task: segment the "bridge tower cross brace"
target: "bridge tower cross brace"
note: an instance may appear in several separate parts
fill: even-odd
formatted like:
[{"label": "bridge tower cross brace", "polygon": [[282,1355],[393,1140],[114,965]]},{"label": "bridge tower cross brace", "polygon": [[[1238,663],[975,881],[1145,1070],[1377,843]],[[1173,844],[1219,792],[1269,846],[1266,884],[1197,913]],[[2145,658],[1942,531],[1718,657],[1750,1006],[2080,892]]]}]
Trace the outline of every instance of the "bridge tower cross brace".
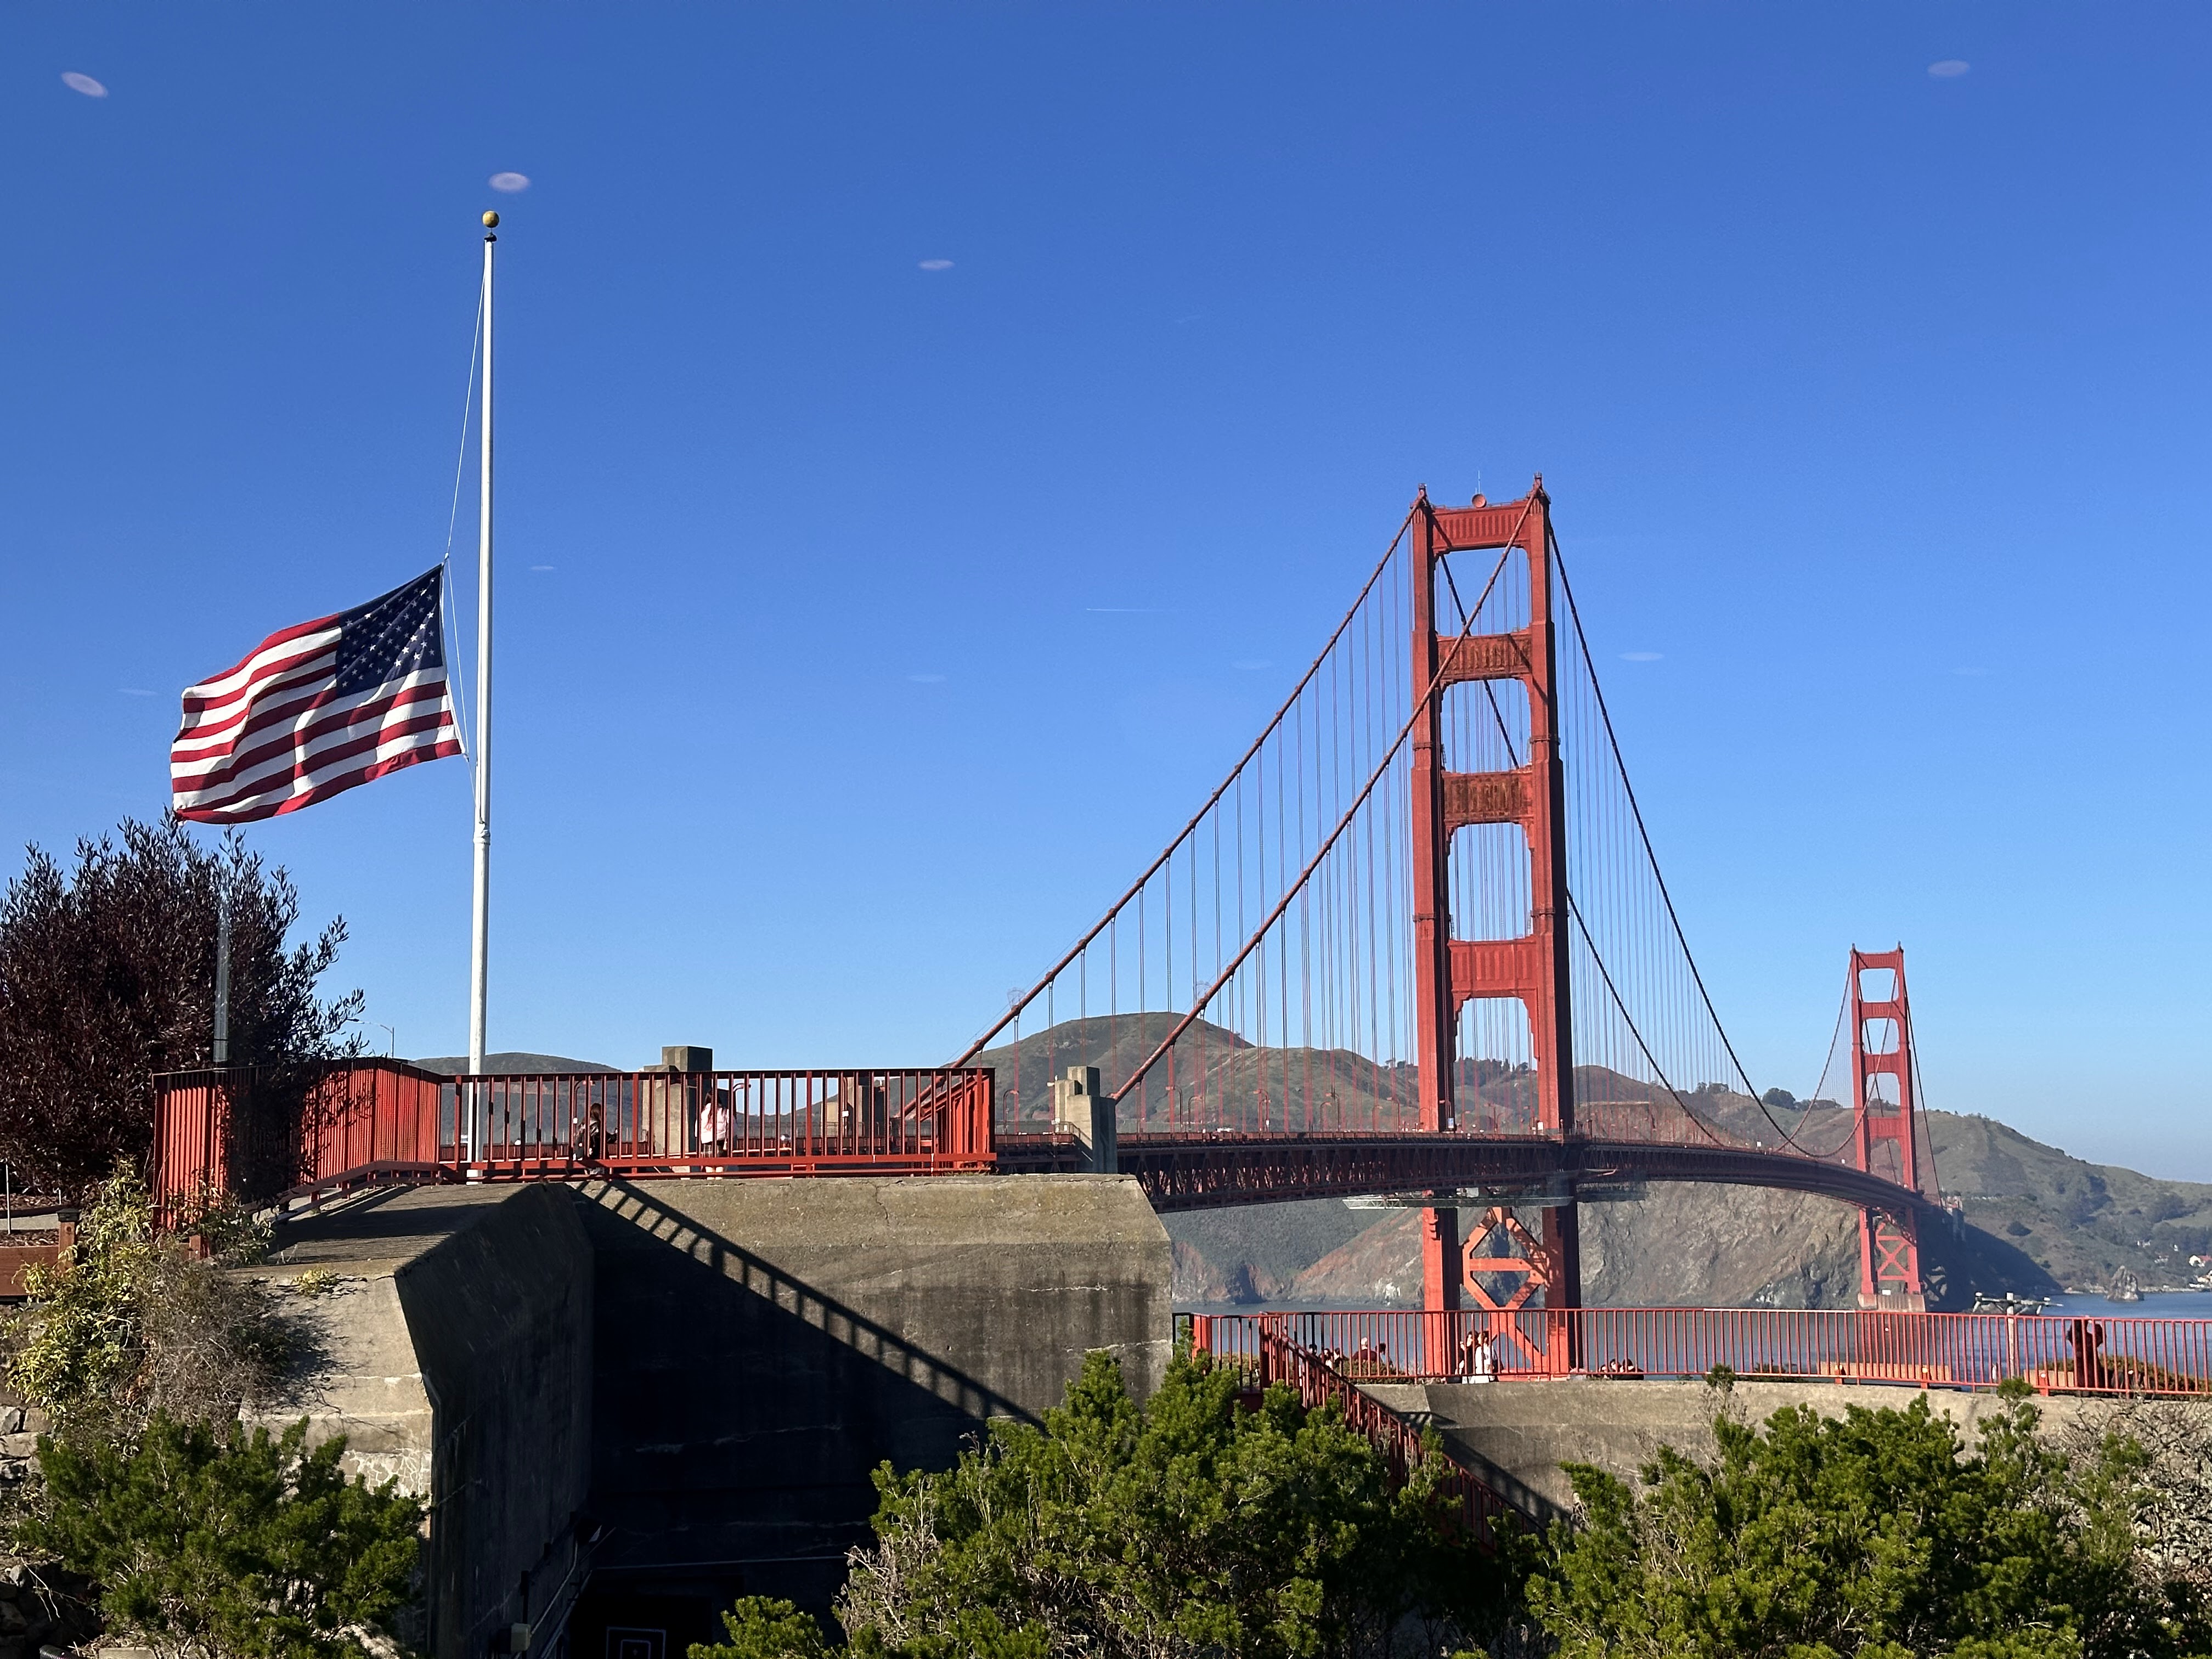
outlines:
[{"label": "bridge tower cross brace", "polygon": [[[1518,999],[1530,1020],[1541,1133],[1564,1139],[1572,1133],[1573,1103],[1564,768],[1560,758],[1555,628],[1552,608],[1549,502],[1540,475],[1523,500],[1447,509],[1419,497],[1413,523],[1411,777],[1416,1024],[1422,1129],[1440,1133],[1457,1127],[1455,1036],[1462,1006],[1473,997]],[[1492,823],[1520,825],[1530,855],[1531,932],[1516,939],[1463,941],[1451,938],[1449,877],[1451,839],[1458,829]],[[1510,547],[1525,556],[1530,599],[1529,626],[1504,634],[1462,636],[1437,629],[1437,592],[1439,568],[1449,553]],[[1451,772],[1443,743],[1443,697],[1452,684],[1516,681],[1529,700],[1528,752],[1517,768],[1496,773]],[[1462,1258],[1455,1208],[1426,1209],[1423,1231],[1424,1306],[1432,1310],[1457,1309],[1468,1270]],[[1580,1305],[1578,1213],[1571,1201],[1543,1211],[1542,1243],[1553,1267],[1547,1306]]]},{"label": "bridge tower cross brace", "polygon": [[[1915,1071],[1912,1034],[1901,945],[1889,951],[1851,951],[1848,996],[1852,1017],[1855,1147],[1858,1169],[1882,1173],[1911,1193],[1920,1190],[1917,1161]],[[1895,1311],[1925,1310],[1913,1207],[1905,1202],[1893,1213],[1869,1206],[1861,1211],[1861,1307]],[[1865,975],[1885,970],[1893,975],[1887,997],[1869,998],[1865,994]],[[1881,1093],[1881,1079],[1893,1079],[1895,1099]]]}]

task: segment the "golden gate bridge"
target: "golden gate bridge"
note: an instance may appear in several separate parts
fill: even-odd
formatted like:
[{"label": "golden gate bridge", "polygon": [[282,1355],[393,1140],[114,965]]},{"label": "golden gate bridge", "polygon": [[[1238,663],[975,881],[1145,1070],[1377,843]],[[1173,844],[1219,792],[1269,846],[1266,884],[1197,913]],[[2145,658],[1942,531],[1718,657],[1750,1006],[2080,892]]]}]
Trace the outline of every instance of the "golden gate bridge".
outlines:
[{"label": "golden gate bridge", "polygon": [[[171,1073],[156,1081],[156,1197],[177,1216],[213,1189],[308,1201],[364,1184],[427,1180],[1112,1170],[1133,1176],[1160,1210],[1370,1194],[1422,1208],[1425,1307],[1571,1310],[1581,1304],[1577,1205],[1656,1182],[1724,1182],[1823,1194],[1860,1210],[1863,1306],[1896,1310],[1923,1307],[1917,1232],[1937,1197],[1923,1130],[1902,951],[1854,951],[1820,1087],[1802,1103],[1755,1088],[1714,1007],[1666,883],[1606,703],[1540,477],[1520,500],[1444,507],[1421,491],[1314,662],[1200,809],[1089,932],[945,1066],[906,1069],[598,1073],[446,1078],[387,1060],[337,1063],[283,1122],[245,1109],[258,1088],[251,1066]],[[1474,1237],[1459,1237],[1461,1209],[1488,1206]]]},{"label": "golden gate bridge", "polygon": [[[1421,492],[1313,664],[1200,811],[1091,931],[958,1056],[999,1078],[1001,1168],[1097,1167],[1099,1139],[1164,1208],[1355,1194],[1429,1195],[1423,1231],[1425,1305],[1447,1309],[1482,1291],[1484,1239],[1457,1237],[1462,1201],[1541,1211],[1514,1272],[1554,1308],[1580,1303],[1577,1200],[1648,1182],[1721,1181],[1827,1194],[1862,1211],[1862,1298],[1869,1306],[1922,1307],[1917,1220],[1936,1195],[1922,1133],[1902,952],[1852,953],[1844,1012],[1850,1035],[1849,1103],[1777,1110],[1752,1084],[1713,1006],[1664,880],[1601,686],[1540,477],[1521,500],[1443,507]],[[1494,1209],[1485,1236],[1510,1231]]]}]

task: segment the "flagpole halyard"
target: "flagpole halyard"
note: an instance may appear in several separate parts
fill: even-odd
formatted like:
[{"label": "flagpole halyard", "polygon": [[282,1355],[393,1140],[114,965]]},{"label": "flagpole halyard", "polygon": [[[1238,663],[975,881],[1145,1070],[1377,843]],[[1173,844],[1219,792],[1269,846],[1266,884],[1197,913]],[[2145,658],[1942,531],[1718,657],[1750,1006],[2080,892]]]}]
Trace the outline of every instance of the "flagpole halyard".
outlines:
[{"label": "flagpole halyard", "polygon": [[471,1075],[483,1073],[486,1056],[490,833],[490,757],[489,740],[491,701],[493,568],[493,271],[498,214],[488,211],[482,216],[484,228],[482,302],[483,399],[480,419],[479,578],[477,614],[477,721],[474,787],[473,887],[471,984],[470,1066]]}]

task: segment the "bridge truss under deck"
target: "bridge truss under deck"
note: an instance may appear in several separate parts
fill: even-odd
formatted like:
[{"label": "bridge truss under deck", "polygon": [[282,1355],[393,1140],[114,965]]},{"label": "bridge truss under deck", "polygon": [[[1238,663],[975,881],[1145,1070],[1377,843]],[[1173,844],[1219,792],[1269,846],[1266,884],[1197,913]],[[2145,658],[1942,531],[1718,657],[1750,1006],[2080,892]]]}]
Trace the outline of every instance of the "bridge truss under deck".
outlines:
[{"label": "bridge truss under deck", "polygon": [[[1718,1146],[1670,1146],[1620,1141],[1411,1133],[1401,1135],[1302,1133],[1273,1136],[1222,1133],[1121,1135],[1115,1169],[1137,1179],[1157,1209],[1165,1212],[1304,1200],[1390,1194],[1467,1194],[1467,1203],[1532,1201],[1528,1194],[1568,1194],[1579,1185],[1660,1182],[1746,1185],[1818,1194],[1851,1205],[1886,1211],[1927,1203],[1881,1176],[1846,1165]],[[1086,1167],[1083,1146],[1070,1134],[1000,1134],[996,1166],[1001,1173],[1078,1172]]]}]

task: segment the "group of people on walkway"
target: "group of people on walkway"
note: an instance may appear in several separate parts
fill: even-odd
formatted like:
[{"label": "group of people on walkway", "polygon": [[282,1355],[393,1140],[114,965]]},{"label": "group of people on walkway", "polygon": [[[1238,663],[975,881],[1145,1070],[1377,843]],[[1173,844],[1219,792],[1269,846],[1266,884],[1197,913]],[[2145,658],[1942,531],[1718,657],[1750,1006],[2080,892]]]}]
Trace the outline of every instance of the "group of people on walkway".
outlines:
[{"label": "group of people on walkway", "polygon": [[[1318,1357],[1333,1369],[1352,1377],[1374,1377],[1395,1375],[1386,1343],[1363,1338],[1351,1352],[1332,1347],[1320,1349]],[[1497,1367],[1493,1335],[1487,1329],[1474,1329],[1462,1340],[1455,1352],[1450,1375],[1457,1381],[1484,1383],[1495,1380]]]}]

